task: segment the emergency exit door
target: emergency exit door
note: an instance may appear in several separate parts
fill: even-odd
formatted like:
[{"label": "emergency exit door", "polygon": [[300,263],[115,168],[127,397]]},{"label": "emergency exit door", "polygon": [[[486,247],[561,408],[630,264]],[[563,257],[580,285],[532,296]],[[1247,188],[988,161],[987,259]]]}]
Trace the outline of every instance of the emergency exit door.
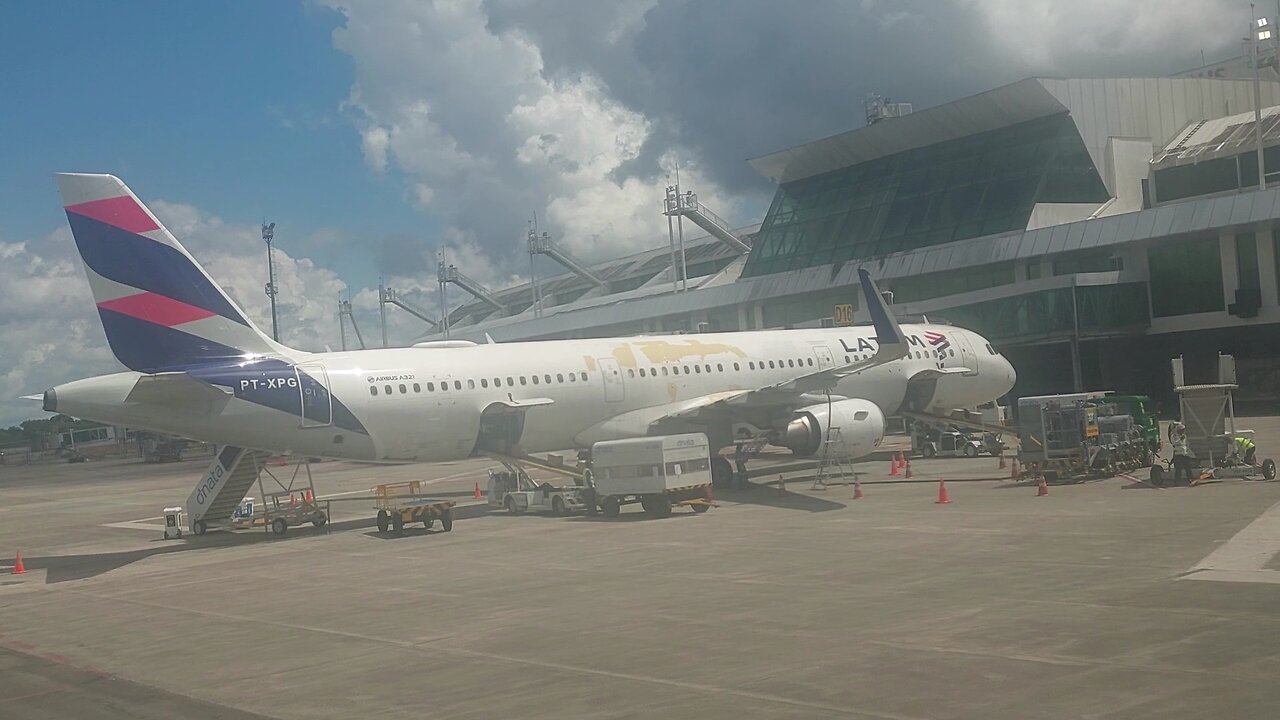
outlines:
[{"label": "emergency exit door", "polygon": [[603,380],[605,397],[606,402],[619,402],[623,400],[625,391],[621,370],[617,360],[611,357],[597,359]]}]

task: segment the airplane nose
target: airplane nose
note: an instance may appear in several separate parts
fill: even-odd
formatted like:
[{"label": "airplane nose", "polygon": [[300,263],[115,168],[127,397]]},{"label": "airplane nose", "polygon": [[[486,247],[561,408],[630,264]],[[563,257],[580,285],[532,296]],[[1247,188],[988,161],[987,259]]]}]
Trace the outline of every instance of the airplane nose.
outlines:
[{"label": "airplane nose", "polygon": [[1016,371],[1010,362],[1002,356],[1001,359],[1004,365],[1005,377],[1006,382],[1003,394],[1012,390],[1016,382]]}]

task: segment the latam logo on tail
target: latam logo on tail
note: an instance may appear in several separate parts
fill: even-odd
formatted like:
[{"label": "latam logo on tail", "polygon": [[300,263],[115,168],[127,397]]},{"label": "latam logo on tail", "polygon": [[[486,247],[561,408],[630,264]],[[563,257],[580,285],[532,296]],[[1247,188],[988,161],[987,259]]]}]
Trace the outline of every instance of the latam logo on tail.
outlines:
[{"label": "latam logo on tail", "polygon": [[945,352],[951,345],[944,334],[932,331],[925,331],[923,334],[926,341],[940,353]]}]

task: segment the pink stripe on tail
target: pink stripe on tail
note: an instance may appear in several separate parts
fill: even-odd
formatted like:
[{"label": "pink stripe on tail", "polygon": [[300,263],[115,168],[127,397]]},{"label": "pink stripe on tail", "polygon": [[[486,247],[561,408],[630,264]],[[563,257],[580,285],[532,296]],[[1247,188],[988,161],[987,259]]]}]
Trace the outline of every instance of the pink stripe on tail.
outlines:
[{"label": "pink stripe on tail", "polygon": [[158,225],[142,207],[130,196],[118,196],[67,206],[64,210],[111,225],[132,233],[143,233],[158,229]]},{"label": "pink stripe on tail", "polygon": [[98,307],[168,327],[174,326],[214,316],[216,313],[197,307],[152,292],[144,292],[137,294],[98,303]]}]

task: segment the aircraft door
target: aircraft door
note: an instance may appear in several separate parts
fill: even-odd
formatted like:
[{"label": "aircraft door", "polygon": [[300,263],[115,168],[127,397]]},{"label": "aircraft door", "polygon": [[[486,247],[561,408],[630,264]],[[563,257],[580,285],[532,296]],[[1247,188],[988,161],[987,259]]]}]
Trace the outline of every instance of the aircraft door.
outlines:
[{"label": "aircraft door", "polygon": [[966,376],[974,376],[978,375],[979,367],[979,363],[970,339],[966,333],[958,332],[954,334],[960,353],[963,366],[970,371],[965,373]]},{"label": "aircraft door", "polygon": [[302,428],[319,427],[326,427],[332,424],[332,397],[325,367],[317,362],[294,365],[295,376],[300,397],[300,420]]},{"label": "aircraft door", "polygon": [[818,369],[821,370],[830,368],[834,366],[834,360],[830,349],[825,345],[817,345],[813,348],[816,359]]},{"label": "aircraft door", "polygon": [[625,392],[621,370],[618,362],[614,357],[597,358],[603,379],[606,402],[619,402],[623,400]]}]

